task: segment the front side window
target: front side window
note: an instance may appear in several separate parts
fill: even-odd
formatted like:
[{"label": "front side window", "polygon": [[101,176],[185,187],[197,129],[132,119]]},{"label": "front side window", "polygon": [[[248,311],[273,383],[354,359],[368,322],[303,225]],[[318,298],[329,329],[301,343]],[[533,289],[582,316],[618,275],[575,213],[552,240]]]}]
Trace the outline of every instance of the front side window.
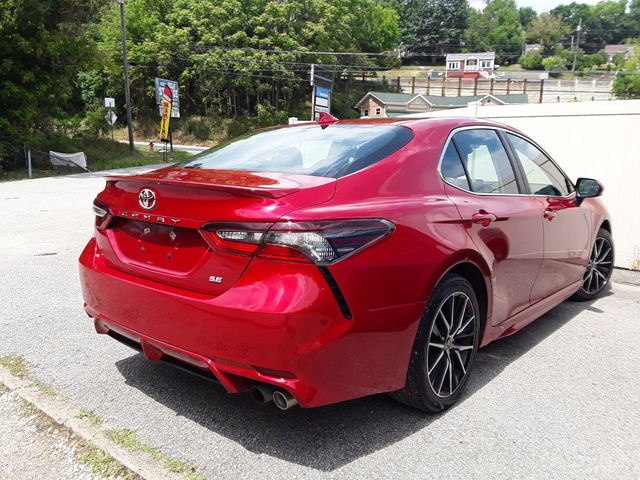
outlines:
[{"label": "front side window", "polygon": [[532,194],[539,195],[564,197],[574,190],[570,182],[553,162],[542,152],[534,145],[520,137],[512,134],[506,134],[509,140],[524,169],[525,178]]},{"label": "front side window", "polygon": [[257,172],[274,172],[339,178],[367,167],[397,151],[413,138],[413,132],[408,128],[392,125],[359,125],[339,124],[322,127],[316,124],[281,128],[252,133],[205,151],[183,162],[176,164],[175,168],[230,170],[237,170]]},{"label": "front side window", "polygon": [[491,68],[492,64],[492,61],[490,60],[482,60],[481,63],[481,67],[484,68]]},{"label": "front side window", "polygon": [[519,193],[514,171],[505,149],[496,131],[488,129],[479,129],[475,130],[464,130],[457,133],[453,136],[453,140],[466,170],[471,184],[471,191],[478,193],[499,194],[515,194]]},{"label": "front side window", "polygon": [[479,62],[475,59],[469,59],[466,61],[466,65],[469,67],[476,67],[478,63]]},{"label": "front side window", "polygon": [[451,69],[456,70],[460,68],[460,62],[456,61],[450,61],[452,62],[448,62],[448,69]]}]

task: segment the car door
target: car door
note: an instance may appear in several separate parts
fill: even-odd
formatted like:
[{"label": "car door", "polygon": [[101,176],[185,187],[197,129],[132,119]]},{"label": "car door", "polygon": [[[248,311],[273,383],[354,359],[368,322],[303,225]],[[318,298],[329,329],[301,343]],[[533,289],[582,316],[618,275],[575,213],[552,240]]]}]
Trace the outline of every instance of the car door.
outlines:
[{"label": "car door", "polygon": [[521,166],[526,185],[532,197],[542,204],[544,212],[544,256],[541,268],[533,288],[531,296],[532,303],[542,299],[573,283],[581,280],[589,258],[590,234],[590,213],[576,201],[576,195],[572,184],[550,157],[534,144],[521,136],[511,133],[505,133],[514,154]]},{"label": "car door", "polygon": [[445,148],[440,171],[445,181],[446,193],[457,207],[470,236],[492,270],[493,304],[491,324],[498,324],[526,308],[530,305],[530,293],[542,262],[543,238],[543,210],[538,200],[522,193],[523,185],[519,170],[515,168],[497,131],[490,128],[475,128],[456,131]]}]

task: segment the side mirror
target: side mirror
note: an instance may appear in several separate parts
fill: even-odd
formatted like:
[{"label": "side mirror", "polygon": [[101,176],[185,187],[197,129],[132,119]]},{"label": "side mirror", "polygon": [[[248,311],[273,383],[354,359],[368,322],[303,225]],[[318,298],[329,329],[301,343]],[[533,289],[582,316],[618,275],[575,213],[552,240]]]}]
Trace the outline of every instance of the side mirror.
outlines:
[{"label": "side mirror", "polygon": [[602,185],[597,180],[588,178],[579,178],[576,183],[577,197],[580,201],[586,198],[590,198],[597,197],[601,195],[604,189]]}]

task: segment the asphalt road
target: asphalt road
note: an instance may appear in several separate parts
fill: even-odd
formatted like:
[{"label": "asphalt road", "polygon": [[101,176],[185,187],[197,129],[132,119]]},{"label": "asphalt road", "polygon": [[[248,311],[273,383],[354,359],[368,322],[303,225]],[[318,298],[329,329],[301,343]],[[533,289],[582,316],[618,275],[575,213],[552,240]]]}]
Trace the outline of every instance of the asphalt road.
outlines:
[{"label": "asphalt road", "polygon": [[97,173],[0,184],[0,355],[19,354],[35,365],[35,375],[69,397],[75,407],[94,410],[114,427],[134,428],[145,442],[177,458],[204,468],[209,478],[250,478],[273,479],[312,478],[563,478],[640,478],[640,288],[616,283],[608,296],[590,304],[565,302],[521,332],[482,349],[465,396],[459,404],[444,414],[429,416],[399,405],[383,395],[312,410],[295,409],[285,412],[253,403],[247,395],[230,396],[211,384],[161,365],[148,363],[144,357],[104,336],[98,336],[83,310],[77,274],[77,257],[92,232],[91,200],[104,184]]}]

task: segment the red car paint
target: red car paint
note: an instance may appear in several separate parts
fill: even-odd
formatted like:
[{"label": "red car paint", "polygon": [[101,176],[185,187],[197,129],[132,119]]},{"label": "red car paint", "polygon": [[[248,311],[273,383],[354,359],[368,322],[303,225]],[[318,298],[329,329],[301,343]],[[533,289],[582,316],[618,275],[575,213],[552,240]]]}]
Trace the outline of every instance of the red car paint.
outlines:
[{"label": "red car paint", "polygon": [[[599,199],[576,200],[575,193],[562,199],[530,195],[475,195],[444,182],[437,168],[449,135],[460,128],[479,127],[516,131],[506,126],[470,119],[433,119],[336,122],[322,128],[351,124],[389,124],[411,129],[415,137],[400,149],[371,166],[337,179],[291,174],[166,168],[142,175],[108,178],[106,189],[98,195],[95,204],[109,212],[80,256],[80,274],[86,310],[100,333],[112,332],[140,346],[149,360],[172,358],[213,374],[229,392],[243,391],[259,381],[289,390],[303,407],[313,407],[403,388],[417,327],[428,299],[441,278],[452,269],[476,276],[485,315],[481,345],[514,333],[579,290],[597,229],[609,218]],[[346,316],[320,267],[312,263],[237,254],[217,248],[201,227],[211,222],[308,222],[367,218],[388,220],[396,227],[388,236],[323,269],[333,276],[349,309]],[[157,203],[151,211],[142,208],[137,196],[144,187],[156,191]],[[178,243],[167,245],[166,237],[173,229]],[[219,284],[208,280],[211,276],[223,278]]]}]

